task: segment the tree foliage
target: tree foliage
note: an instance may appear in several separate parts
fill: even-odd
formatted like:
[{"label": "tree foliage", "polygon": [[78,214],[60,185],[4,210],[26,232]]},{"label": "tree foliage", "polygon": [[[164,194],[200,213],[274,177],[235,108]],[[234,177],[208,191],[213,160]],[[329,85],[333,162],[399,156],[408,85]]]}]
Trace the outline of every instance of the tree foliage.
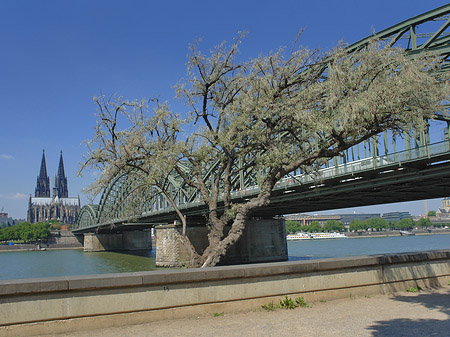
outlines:
[{"label": "tree foliage", "polygon": [[[170,192],[170,174],[181,176],[185,184],[195,189],[208,210],[205,214],[210,230],[208,237],[209,245],[202,253],[196,252],[185,234],[182,239],[191,254],[190,266],[214,266],[226,252],[241,236],[247,220],[261,208],[269,205],[273,188],[280,179],[299,169],[312,174],[329,159],[385,130],[391,130],[396,133],[423,129],[443,98],[448,96],[447,83],[426,70],[432,70],[440,63],[434,58],[411,59],[402,50],[388,48],[376,42],[350,54],[341,45],[326,54],[294,46],[290,52],[283,49],[246,61],[237,58],[241,35],[232,44],[222,43],[205,56],[197,44],[190,45],[187,67],[187,76],[176,85],[177,96],[189,107],[189,114],[178,114],[170,110],[169,105],[155,100],[128,101],[118,97],[95,97],[99,116],[94,138],[88,142],[88,151],[82,170],[87,167],[101,170],[101,175],[93,185],[92,190],[98,192],[122,171],[137,176],[140,183],[133,197],[137,205],[134,213],[138,215],[141,201],[137,196],[147,197],[155,193],[163,194],[176,211],[185,229],[187,222],[179,203]],[[250,170],[256,173],[259,194],[239,204],[232,203],[233,178]],[[225,234],[224,228],[228,223],[232,228]],[[212,174],[206,168],[215,167]]]},{"label": "tree foliage", "polygon": [[418,227],[425,228],[431,227],[432,225],[431,221],[427,218],[420,218],[417,222],[417,224],[416,224]]},{"label": "tree foliage", "polygon": [[310,225],[308,227],[307,231],[310,232],[321,232],[324,230],[318,221],[312,221]]},{"label": "tree foliage", "polygon": [[358,219],[355,219],[351,221],[349,226],[349,230],[352,231],[366,230],[368,229],[368,225],[366,221]]},{"label": "tree foliage", "polygon": [[392,225],[393,228],[401,230],[408,230],[413,229],[413,228],[415,225],[415,223],[413,219],[409,218],[404,218],[396,222]]},{"label": "tree foliage", "polygon": [[360,231],[373,230],[377,231],[386,230],[401,230],[412,229],[416,226],[421,227],[429,227],[433,224],[427,219],[422,218],[416,223],[413,219],[409,218],[405,218],[400,220],[396,222],[388,223],[385,219],[381,218],[372,218],[365,220],[353,220],[350,224],[350,231]]},{"label": "tree foliage", "polygon": [[334,220],[327,220],[323,228],[325,232],[337,232],[344,231],[345,228],[341,221]]},{"label": "tree foliage", "polygon": [[296,233],[301,231],[302,230],[302,226],[299,221],[287,220],[285,221],[286,233]]},{"label": "tree foliage", "polygon": [[381,218],[373,218],[366,220],[367,226],[367,228],[370,228],[376,230],[380,230],[384,229],[388,227],[388,223],[385,219]]},{"label": "tree foliage", "polygon": [[50,224],[46,223],[38,223],[32,224],[28,222],[24,222],[10,227],[0,229],[0,241],[20,241],[25,243],[41,241],[47,241],[50,235]]}]

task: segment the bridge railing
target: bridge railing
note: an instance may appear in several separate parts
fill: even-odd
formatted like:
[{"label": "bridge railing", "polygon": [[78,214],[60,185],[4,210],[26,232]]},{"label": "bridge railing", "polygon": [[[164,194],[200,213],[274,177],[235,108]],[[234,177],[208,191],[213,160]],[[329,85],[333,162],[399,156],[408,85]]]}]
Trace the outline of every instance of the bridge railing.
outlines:
[{"label": "bridge railing", "polygon": [[[280,180],[275,186],[274,191],[285,193],[290,193],[294,192],[299,188],[308,188],[312,189],[322,187],[326,181],[340,179],[342,182],[359,179],[364,173],[372,171],[387,171],[401,169],[409,163],[416,162],[423,159],[439,158],[445,155],[450,155],[450,141],[447,140],[439,142],[425,145],[406,150],[378,156],[374,156],[362,159],[340,164],[321,169],[313,174],[299,174],[286,177]],[[237,201],[254,197],[260,192],[259,186],[255,185],[243,189],[232,191],[232,200]],[[158,209],[152,209],[142,212],[141,217],[149,217],[169,213],[174,211],[173,207],[164,203],[160,203]],[[103,223],[99,223],[88,225],[89,220],[84,218],[89,217],[93,222],[96,218],[98,208],[94,210],[90,208],[83,218],[85,221],[78,226],[77,229],[88,228],[105,225]],[[189,202],[179,202],[178,207],[182,210],[197,208],[204,206],[204,202],[200,198]],[[113,218],[108,220],[109,224],[113,223],[126,222],[128,218]]]},{"label": "bridge railing", "polygon": [[[276,185],[274,190],[287,190],[304,185],[310,185],[310,189],[319,187],[327,180],[340,178],[351,179],[357,179],[360,174],[370,171],[377,170],[392,170],[396,168],[401,168],[404,164],[422,159],[435,157],[450,153],[450,141],[440,142],[394,153],[380,156],[367,158],[319,170],[316,174],[304,174],[287,177],[280,180]],[[232,191],[232,199],[244,199],[256,196],[260,191],[259,187],[255,185],[239,191]],[[198,207],[204,204],[200,199],[193,202],[177,205],[181,209],[185,209]],[[143,216],[162,214],[173,211],[173,207],[167,207],[157,210],[144,213]]]},{"label": "bridge railing", "polygon": [[446,140],[440,142],[419,147],[390,154],[363,159],[319,170],[316,175],[299,175],[282,179],[276,186],[275,189],[285,189],[295,185],[320,184],[320,181],[345,177],[351,178],[359,174],[370,171],[375,170],[392,169],[396,167],[400,167],[404,164],[426,158],[436,157],[450,153],[450,142]]}]

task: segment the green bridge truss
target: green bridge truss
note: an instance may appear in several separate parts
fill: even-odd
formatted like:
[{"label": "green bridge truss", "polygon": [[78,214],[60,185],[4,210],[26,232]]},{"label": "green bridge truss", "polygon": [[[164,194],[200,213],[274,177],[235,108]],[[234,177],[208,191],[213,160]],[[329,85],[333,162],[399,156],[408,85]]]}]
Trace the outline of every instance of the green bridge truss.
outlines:
[{"label": "green bridge truss", "polygon": [[[401,140],[386,132],[346,151],[342,156],[334,158],[319,172],[320,182],[315,177],[297,172],[279,182],[274,190],[271,206],[261,216],[320,210],[398,201],[403,201],[443,196],[447,195],[450,185],[450,164],[446,163],[450,159],[449,134],[450,126],[447,111],[437,112],[437,120],[441,121],[442,137],[438,141],[430,139],[430,132],[424,132],[411,137],[404,135]],[[151,224],[172,222],[177,217],[166,198],[155,189],[146,191],[147,198],[142,198],[139,179],[131,178],[125,173],[116,177],[103,192],[99,204],[90,204],[82,207],[77,224],[73,228],[74,232],[83,232],[103,229],[109,230],[119,226],[123,230]],[[430,52],[441,54],[445,61],[441,71],[448,71],[450,67],[450,4],[449,4],[406,20],[346,47],[351,52],[363,47],[374,38],[386,41],[389,45],[403,48],[412,55]],[[196,190],[186,185],[181,177],[174,173],[169,178],[171,196],[186,216],[200,216],[206,209]],[[259,193],[254,172],[249,171],[238,174],[233,181],[233,202],[239,202]],[[395,186],[409,192],[404,194],[404,198],[391,199],[384,194],[377,197],[377,187]],[[208,171],[206,177],[213,177],[217,168],[213,165]],[[345,196],[350,191],[357,193],[352,203]],[[430,194],[426,187],[430,184],[440,185],[442,189],[434,188]],[[189,174],[191,169],[188,165],[181,164],[181,168]],[[333,195],[333,203],[326,199],[327,195]],[[395,184],[403,179],[403,185]],[[370,192],[370,198],[364,197]],[[326,203],[320,202],[325,197]],[[427,178],[423,178],[426,170]]]}]

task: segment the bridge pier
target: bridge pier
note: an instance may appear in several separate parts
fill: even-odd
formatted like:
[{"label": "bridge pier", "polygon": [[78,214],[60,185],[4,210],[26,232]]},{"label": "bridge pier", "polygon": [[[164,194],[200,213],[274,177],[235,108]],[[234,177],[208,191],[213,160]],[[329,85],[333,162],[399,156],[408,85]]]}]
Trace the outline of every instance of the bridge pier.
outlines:
[{"label": "bridge pier", "polygon": [[[284,219],[252,219],[247,222],[246,227],[241,238],[234,246],[230,247],[226,255],[222,257],[219,265],[231,265],[251,263],[285,261],[288,259],[285,227],[284,223]],[[157,239],[156,248],[156,266],[165,267],[176,267],[184,265],[189,259],[189,254],[180,240],[180,237],[182,229],[181,225],[164,225],[156,227],[156,235]],[[208,228],[204,225],[198,224],[196,225],[188,224],[186,234],[198,252],[202,252],[208,246]]]},{"label": "bridge pier", "polygon": [[152,249],[151,233],[147,230],[142,231],[125,231],[121,233],[106,234],[90,233],[84,234],[84,251],[88,252],[101,251],[118,251],[127,250],[131,251],[140,250],[148,250]]}]

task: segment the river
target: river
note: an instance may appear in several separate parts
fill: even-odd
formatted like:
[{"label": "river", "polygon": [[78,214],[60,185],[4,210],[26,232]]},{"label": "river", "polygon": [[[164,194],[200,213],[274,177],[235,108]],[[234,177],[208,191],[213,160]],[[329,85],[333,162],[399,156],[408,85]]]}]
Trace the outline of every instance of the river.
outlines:
[{"label": "river", "polygon": [[[14,251],[0,252],[0,280],[62,276],[130,272],[155,270],[155,250],[146,252],[134,253],[102,252],[86,253],[81,250],[49,250],[47,251]],[[440,249],[450,249],[450,235],[446,234],[439,235],[421,235],[401,237],[360,238],[354,239],[316,240],[288,242],[289,260],[298,260],[367,255],[390,253],[413,252]]]}]

